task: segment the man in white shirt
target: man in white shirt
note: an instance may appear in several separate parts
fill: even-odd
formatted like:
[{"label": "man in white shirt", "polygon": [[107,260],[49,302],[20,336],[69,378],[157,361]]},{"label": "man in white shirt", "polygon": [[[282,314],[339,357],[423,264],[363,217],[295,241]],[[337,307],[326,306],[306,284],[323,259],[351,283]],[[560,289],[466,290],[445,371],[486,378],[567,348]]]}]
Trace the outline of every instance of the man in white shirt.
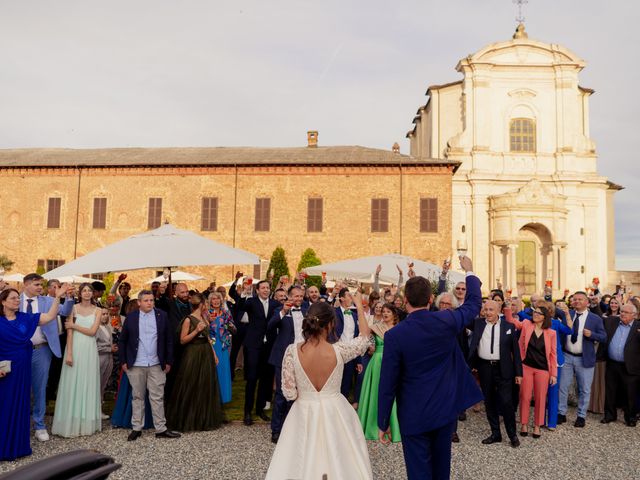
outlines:
[{"label": "man in white shirt", "polygon": [[[53,321],[45,325],[37,328],[31,340],[33,345],[32,366],[33,420],[36,438],[40,441],[46,441],[50,439],[44,422],[46,407],[46,390],[51,362],[53,356],[61,358],[62,352],[59,337],[58,323]],[[43,313],[49,310],[53,302],[57,303],[58,299],[42,295],[44,279],[40,274],[30,273],[23,278],[24,288],[21,297],[20,311],[27,313]],[[67,316],[71,314],[74,303],[72,295],[59,307],[59,315]]]},{"label": "man in white shirt", "polygon": [[587,410],[590,398],[590,392],[594,373],[596,358],[596,352],[594,342],[606,343],[607,337],[602,318],[589,311],[589,300],[585,292],[576,292],[573,296],[573,306],[575,310],[569,312],[571,317],[567,320],[572,329],[572,335],[561,335],[562,342],[565,362],[560,376],[558,417],[557,424],[566,423],[568,396],[569,389],[575,375],[578,390],[578,401],[577,416],[574,426],[580,428],[585,427]]},{"label": "man in white shirt", "polygon": [[302,327],[304,316],[308,309],[307,305],[303,304],[304,294],[300,287],[295,285],[289,288],[288,297],[281,309],[276,310],[268,322],[267,332],[278,332],[269,357],[269,363],[275,367],[275,383],[276,387],[274,405],[271,422],[272,436],[272,442],[277,443],[284,421],[291,405],[285,398],[282,392],[281,383],[282,361],[287,347],[292,344],[298,344],[304,342]]},{"label": "man in white shirt", "polygon": [[472,367],[478,371],[482,391],[485,398],[486,415],[491,429],[491,435],[483,440],[482,444],[490,444],[502,441],[499,419],[502,414],[506,430],[513,448],[517,448],[520,444],[516,431],[515,414],[516,407],[513,403],[513,383],[520,384],[522,377],[522,368],[520,352],[518,347],[515,327],[501,318],[498,302],[489,299],[484,306],[485,318],[478,317],[474,322],[472,339],[469,353]]},{"label": "man in white shirt", "polygon": [[245,389],[244,424],[248,426],[253,425],[252,411],[255,403],[256,415],[264,421],[271,421],[270,417],[263,412],[267,402],[272,398],[274,369],[268,362],[269,355],[273,344],[274,335],[267,331],[268,322],[277,308],[281,307],[280,303],[270,297],[271,289],[270,283],[265,279],[256,284],[256,295],[248,298],[239,295],[234,298],[237,302],[239,311],[247,312],[246,334],[244,340],[244,359],[246,384]]},{"label": "man in white shirt", "polygon": [[[352,309],[353,303],[353,299],[351,294],[345,286],[338,293],[339,306],[335,308],[337,320],[335,330],[337,340],[343,341],[347,341],[359,336],[357,311]],[[355,383],[355,374],[362,374],[362,359],[359,357],[344,365],[343,377],[341,387],[341,393],[348,399],[352,388]],[[357,395],[353,402],[358,402]]]}]

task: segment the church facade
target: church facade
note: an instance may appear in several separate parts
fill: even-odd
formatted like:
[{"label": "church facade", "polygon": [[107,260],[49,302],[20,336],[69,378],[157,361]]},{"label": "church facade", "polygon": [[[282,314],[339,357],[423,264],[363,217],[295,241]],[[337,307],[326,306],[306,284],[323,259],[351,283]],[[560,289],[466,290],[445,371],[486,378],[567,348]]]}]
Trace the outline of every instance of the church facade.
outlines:
[{"label": "church facade", "polygon": [[565,287],[574,290],[590,286],[596,277],[602,286],[616,283],[613,196],[620,188],[598,173],[596,147],[589,130],[589,100],[594,91],[579,84],[579,75],[586,62],[562,46],[529,39],[522,23],[511,40],[492,44],[460,60],[456,68],[463,78],[456,82],[428,87],[428,102],[419,109],[408,134],[411,156],[418,158],[436,157],[461,162],[453,178],[452,197],[452,250],[468,246],[477,273],[494,288],[499,286],[524,295],[541,291],[550,284],[557,296]]}]

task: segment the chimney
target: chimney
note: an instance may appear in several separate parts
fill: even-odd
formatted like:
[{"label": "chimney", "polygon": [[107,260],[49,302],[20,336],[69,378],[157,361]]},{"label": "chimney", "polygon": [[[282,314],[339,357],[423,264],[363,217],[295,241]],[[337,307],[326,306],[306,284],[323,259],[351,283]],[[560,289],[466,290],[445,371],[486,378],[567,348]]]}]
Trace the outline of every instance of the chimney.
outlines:
[{"label": "chimney", "polygon": [[400,147],[398,143],[396,142],[395,142],[392,147],[392,152],[396,154],[399,154],[400,152]]},{"label": "chimney", "polygon": [[310,130],[312,131],[307,131],[308,147],[312,148],[316,148],[318,145],[318,131]]}]

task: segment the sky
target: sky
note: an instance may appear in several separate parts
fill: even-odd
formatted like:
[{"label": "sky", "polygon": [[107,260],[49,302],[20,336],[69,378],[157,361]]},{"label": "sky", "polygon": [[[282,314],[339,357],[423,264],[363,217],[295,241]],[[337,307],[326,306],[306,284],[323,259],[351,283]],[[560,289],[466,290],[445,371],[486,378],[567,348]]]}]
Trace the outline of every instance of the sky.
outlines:
[{"label": "sky", "polygon": [[[510,39],[515,27],[516,6],[509,0],[292,0],[55,0],[0,0],[0,148],[54,147],[269,146],[306,146],[306,130],[319,130],[320,145],[358,145],[387,149],[399,141],[403,154],[410,150],[405,136],[417,108],[424,103],[427,86],[461,79],[454,67],[460,59],[490,43]],[[617,0],[530,0],[523,10],[530,38],[567,47],[588,62],[580,77],[580,85],[596,89],[590,101],[591,135],[597,146],[600,173],[626,188],[616,195],[617,268],[640,270],[640,230],[635,226],[636,212],[640,211],[640,182],[632,140],[638,135],[640,102],[636,87],[640,72],[637,26],[640,20],[640,2]]]}]

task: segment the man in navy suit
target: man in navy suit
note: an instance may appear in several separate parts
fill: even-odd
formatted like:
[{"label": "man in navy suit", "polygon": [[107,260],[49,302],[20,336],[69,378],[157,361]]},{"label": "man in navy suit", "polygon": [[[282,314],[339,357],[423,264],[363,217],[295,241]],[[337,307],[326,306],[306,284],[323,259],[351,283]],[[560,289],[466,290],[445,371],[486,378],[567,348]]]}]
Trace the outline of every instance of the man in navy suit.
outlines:
[{"label": "man in navy suit", "polygon": [[560,378],[559,395],[558,424],[566,422],[568,391],[575,375],[578,391],[578,400],[577,417],[573,426],[580,428],[585,427],[587,410],[590,398],[590,392],[593,380],[596,358],[596,350],[594,342],[607,343],[607,337],[602,318],[589,311],[589,299],[585,292],[579,291],[573,295],[573,304],[574,310],[569,310],[572,321],[572,334],[561,337],[565,361]]},{"label": "man in navy suit", "polygon": [[[359,336],[359,332],[357,311],[350,309],[353,305],[353,299],[351,294],[345,286],[338,292],[338,298],[340,306],[335,308],[336,316],[337,319],[335,328],[336,340],[342,340],[347,341]],[[344,367],[341,388],[341,393],[348,399],[351,389],[354,384],[354,375],[362,373],[362,363],[361,356],[345,364]],[[354,402],[358,402],[358,398],[354,398]]]},{"label": "man in navy suit", "polygon": [[128,437],[128,441],[134,441],[141,436],[144,423],[145,396],[148,389],[156,437],[163,438],[179,438],[180,434],[167,430],[164,408],[164,391],[166,380],[166,374],[170,372],[173,358],[174,339],[170,321],[166,313],[162,310],[154,308],[154,296],[151,290],[142,290],[138,295],[139,310],[131,312],[125,320],[119,340],[119,352],[122,369],[127,375],[132,388],[132,430]]},{"label": "man in navy suit", "polygon": [[408,479],[448,479],[450,475],[451,449],[451,439],[457,417],[460,412],[483,399],[457,342],[458,335],[479,313],[481,306],[480,280],[472,273],[472,263],[468,257],[461,257],[461,266],[467,273],[466,281],[467,291],[464,304],[455,310],[429,311],[432,300],[431,286],[427,279],[417,276],[408,280],[405,287],[406,307],[409,314],[405,320],[386,333],[379,389],[378,422],[380,440],[385,444],[390,442],[389,421],[394,399],[396,403]]},{"label": "man in navy suit", "polygon": [[[44,422],[46,407],[46,389],[52,357],[54,355],[60,359],[62,355],[57,321],[52,321],[45,325],[37,328],[31,340],[33,345],[32,364],[33,419],[36,438],[40,441],[46,441],[50,439]],[[58,299],[42,295],[44,278],[40,275],[35,273],[31,273],[23,277],[24,289],[20,299],[20,312],[33,313],[44,313],[49,311],[53,302],[59,301]],[[74,305],[73,296],[69,296],[59,308],[59,315],[66,316],[70,315]]]},{"label": "man in navy suit", "polygon": [[289,345],[303,342],[302,329],[302,323],[309,306],[303,302],[304,294],[301,287],[294,285],[289,288],[288,299],[281,308],[277,309],[270,319],[267,328],[267,332],[273,332],[277,330],[277,335],[269,357],[269,362],[275,369],[275,394],[274,405],[271,422],[272,436],[272,442],[277,443],[282,427],[292,402],[287,401],[282,393],[281,382],[282,363],[285,352]]},{"label": "man in navy suit", "polygon": [[[273,381],[273,367],[267,363],[275,335],[267,330],[268,321],[273,315],[276,309],[283,305],[270,297],[271,289],[269,280],[261,280],[256,285],[257,295],[248,297],[235,294],[234,298],[240,311],[246,312],[248,321],[244,341],[244,367],[246,384],[245,391],[244,416],[244,424],[248,426],[253,424],[252,412],[255,398],[256,415],[266,422],[271,420],[264,412],[265,403],[271,400]],[[258,392],[256,397],[256,387]]]},{"label": "man in navy suit", "polygon": [[469,357],[472,368],[477,369],[485,402],[486,415],[491,429],[491,435],[483,440],[482,444],[490,444],[502,441],[499,419],[502,414],[506,430],[512,447],[518,447],[520,443],[517,436],[513,392],[514,384],[520,384],[522,377],[522,366],[520,353],[517,340],[517,332],[514,326],[501,317],[499,304],[493,300],[487,300],[484,306],[485,318],[476,318],[474,324],[471,344],[469,350]]}]

